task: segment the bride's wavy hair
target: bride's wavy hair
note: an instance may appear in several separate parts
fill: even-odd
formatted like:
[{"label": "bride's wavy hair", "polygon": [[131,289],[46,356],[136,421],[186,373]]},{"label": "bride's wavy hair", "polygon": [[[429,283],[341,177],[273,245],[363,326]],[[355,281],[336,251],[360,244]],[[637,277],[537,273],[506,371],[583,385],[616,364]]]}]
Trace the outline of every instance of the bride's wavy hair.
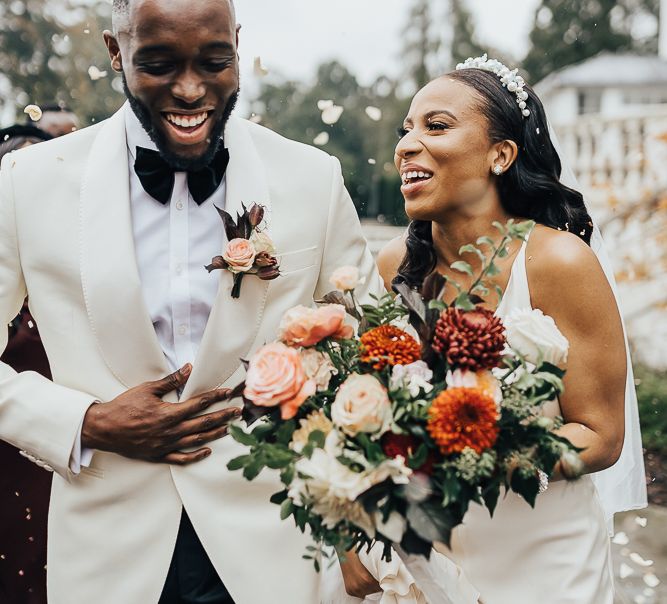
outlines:
[{"label": "bride's wavy hair", "polygon": [[[511,167],[497,179],[500,202],[508,214],[529,219],[553,228],[572,232],[589,244],[593,228],[582,194],[560,183],[561,161],[550,137],[544,107],[534,91],[526,84],[523,89],[528,93],[527,105],[531,115],[524,117],[516,102],[516,96],[505,88],[495,74],[478,69],[471,68],[454,71],[445,76],[466,85],[477,93],[479,109],[487,120],[489,137],[492,143],[511,140],[518,145],[518,155]],[[413,287],[420,287],[424,279],[435,269],[436,261],[430,221],[413,220],[407,229],[406,252],[393,282],[404,282]]]}]

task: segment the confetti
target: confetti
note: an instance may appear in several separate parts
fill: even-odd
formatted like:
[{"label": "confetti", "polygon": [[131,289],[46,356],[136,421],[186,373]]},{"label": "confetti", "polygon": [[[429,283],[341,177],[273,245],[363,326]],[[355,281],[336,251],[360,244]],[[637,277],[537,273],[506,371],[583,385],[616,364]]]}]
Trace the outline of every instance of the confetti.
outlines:
[{"label": "confetti", "polygon": [[336,123],[339,119],[342,114],[344,109],[342,106],[333,105],[330,107],[325,108],[322,112],[322,121],[328,125],[332,125]]},{"label": "confetti", "polygon": [[655,574],[651,573],[646,573],[643,578],[644,582],[648,587],[653,588],[657,587],[660,583],[660,581]]},{"label": "confetti", "polygon": [[33,121],[38,121],[42,116],[42,111],[39,106],[34,104],[29,104],[24,109],[24,113],[28,114],[29,118]]},{"label": "confetti", "polygon": [[334,103],[332,100],[318,100],[317,105],[319,110],[322,111],[331,107],[333,107]]},{"label": "confetti", "polygon": [[636,524],[637,524],[643,528],[645,528],[647,525],[647,518],[638,516],[636,516],[635,519]]},{"label": "confetti", "polygon": [[320,146],[325,145],[328,143],[330,138],[328,133],[326,132],[320,132],[313,140],[313,144]]},{"label": "confetti", "polygon": [[92,81],[96,81],[103,78],[107,76],[107,71],[103,71],[99,70],[96,66],[92,65],[88,68],[88,75]]},{"label": "confetti", "polygon": [[647,567],[651,566],[654,564],[653,560],[646,560],[641,557],[638,553],[632,552],[629,557],[630,557],[631,561],[640,566]]},{"label": "confetti", "polygon": [[254,57],[253,70],[255,77],[263,77],[268,76],[269,70],[264,67],[260,56]]},{"label": "confetti", "polygon": [[369,157],[368,162],[370,165],[374,165],[376,164],[376,160],[374,158],[370,158]]},{"label": "confetti", "polygon": [[261,123],[262,119],[262,116],[257,114],[254,114],[254,112],[251,116],[249,121],[250,121],[257,124]]},{"label": "confetti", "polygon": [[642,595],[638,595],[633,598],[633,600],[634,604],[646,604],[646,600],[644,596]]},{"label": "confetti", "polygon": [[655,594],[655,590],[647,587],[642,592],[644,596],[650,597],[654,595]]},{"label": "confetti", "polygon": [[90,29],[87,28],[83,30],[83,33],[86,34],[90,34]]},{"label": "confetti", "polygon": [[366,106],[365,111],[366,115],[372,120],[377,122],[382,119],[382,110],[374,106]]},{"label": "confetti", "polygon": [[612,540],[612,543],[619,545],[626,545],[629,543],[629,539],[626,533],[624,532],[619,532],[614,535],[614,536]]},{"label": "confetti", "polygon": [[620,579],[625,579],[630,576],[634,574],[635,571],[628,565],[622,562],[619,568],[619,575]]}]

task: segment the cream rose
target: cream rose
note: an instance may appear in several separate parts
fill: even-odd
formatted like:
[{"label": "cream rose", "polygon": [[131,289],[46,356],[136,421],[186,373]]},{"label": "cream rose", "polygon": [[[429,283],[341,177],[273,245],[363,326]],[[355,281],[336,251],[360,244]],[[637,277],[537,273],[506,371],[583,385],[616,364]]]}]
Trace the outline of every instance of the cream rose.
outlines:
[{"label": "cream rose", "polygon": [[359,275],[359,268],[352,266],[344,266],[335,270],[330,278],[329,282],[337,289],[341,291],[348,291],[353,290],[361,283]]},{"label": "cream rose", "polygon": [[256,254],[256,251],[253,245],[249,240],[241,238],[235,238],[228,242],[223,255],[224,260],[227,262],[229,269],[233,272],[246,272],[252,269]]},{"label": "cream rose", "polygon": [[318,391],[326,390],[328,388],[331,376],[338,373],[329,356],[312,348],[305,348],[300,351],[302,364],[307,378],[313,381],[316,385]]},{"label": "cream rose", "polygon": [[274,254],[276,250],[272,240],[266,231],[261,231],[254,230],[250,237],[250,240],[257,254],[263,253]]},{"label": "cream rose", "polygon": [[380,435],[388,430],[392,420],[392,414],[390,401],[386,389],[374,376],[367,374],[351,374],[340,387],[332,406],[331,411],[332,420],[342,431],[351,436],[355,436],[358,432]]},{"label": "cream rose", "polygon": [[537,365],[540,360],[562,367],[567,361],[569,342],[558,329],[552,317],[545,315],[538,309],[514,309],[503,321],[506,332],[506,339],[509,347],[521,354],[531,363]]},{"label": "cream rose", "polygon": [[304,371],[298,351],[288,347],[279,342],[274,342],[259,349],[251,359],[249,365],[246,377],[244,396],[256,405],[268,407],[280,406],[282,419],[289,419],[293,417],[306,399],[314,394],[316,390],[315,382],[308,379]]}]

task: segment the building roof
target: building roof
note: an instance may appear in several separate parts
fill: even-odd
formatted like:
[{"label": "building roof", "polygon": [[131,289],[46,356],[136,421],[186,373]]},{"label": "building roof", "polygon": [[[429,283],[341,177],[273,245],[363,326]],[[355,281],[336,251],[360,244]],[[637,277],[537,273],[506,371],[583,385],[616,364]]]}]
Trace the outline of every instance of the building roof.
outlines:
[{"label": "building roof", "polygon": [[565,67],[549,75],[538,83],[535,88],[539,95],[543,95],[551,92],[556,89],[569,87],[582,88],[598,87],[641,86],[666,85],[667,81],[667,61],[655,55],[619,54],[604,52],[591,58],[576,64]]}]

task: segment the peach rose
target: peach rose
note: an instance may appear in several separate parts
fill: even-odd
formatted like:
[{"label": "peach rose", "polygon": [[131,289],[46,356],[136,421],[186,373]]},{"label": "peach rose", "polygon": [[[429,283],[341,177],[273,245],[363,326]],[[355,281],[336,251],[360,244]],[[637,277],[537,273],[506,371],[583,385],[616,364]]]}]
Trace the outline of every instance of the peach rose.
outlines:
[{"label": "peach rose", "polygon": [[302,306],[296,306],[289,310],[283,315],[279,328],[279,337],[286,345],[307,347],[315,345],[326,337],[341,339],[351,338],[354,333],[353,327],[345,324],[346,311],[342,305],[328,304],[315,309]]},{"label": "peach rose", "polygon": [[341,291],[349,291],[353,290],[361,283],[359,275],[359,268],[352,266],[343,266],[334,271],[329,281],[335,288]]},{"label": "peach rose", "polygon": [[253,245],[249,240],[241,238],[235,238],[228,242],[223,255],[224,260],[227,262],[229,269],[233,272],[246,272],[252,269],[256,254],[256,251]]},{"label": "peach rose", "polygon": [[299,352],[279,342],[275,342],[264,346],[257,351],[250,361],[246,377],[244,396],[258,406],[269,407],[280,406],[282,419],[289,419],[295,416],[299,408],[305,400],[316,392],[316,385],[312,380],[308,380],[304,371]]}]

